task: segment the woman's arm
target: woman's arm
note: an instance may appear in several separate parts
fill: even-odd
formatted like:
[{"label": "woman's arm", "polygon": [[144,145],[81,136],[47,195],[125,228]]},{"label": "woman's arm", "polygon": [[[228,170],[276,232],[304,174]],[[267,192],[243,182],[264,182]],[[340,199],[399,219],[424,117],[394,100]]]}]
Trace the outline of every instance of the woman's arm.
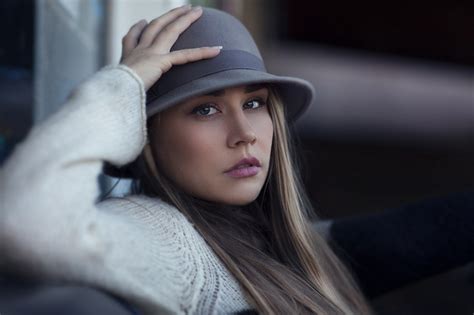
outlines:
[{"label": "woman's arm", "polygon": [[28,267],[41,272],[57,272],[52,270],[52,261],[60,262],[67,258],[70,270],[64,272],[70,275],[74,272],[74,266],[69,265],[75,259],[83,261],[93,260],[102,247],[94,233],[100,214],[95,206],[95,201],[99,194],[97,179],[104,160],[120,165],[132,161],[140,152],[146,141],[145,93],[141,79],[126,66],[119,65],[106,67],[76,88],[62,108],[53,115],[32,129],[25,140],[17,146],[0,171],[0,243],[3,251],[2,260],[9,258],[24,261],[32,260],[35,264]]},{"label": "woman's arm", "polygon": [[459,267],[474,260],[474,191],[466,191],[416,203],[395,209],[391,209],[372,215],[351,217],[333,221],[330,225],[326,226],[330,241],[336,253],[352,267],[367,295],[374,297],[412,282]]},{"label": "woman's arm", "polygon": [[25,140],[17,146],[1,171],[0,182],[0,266],[3,271],[25,274],[52,282],[70,282],[100,288],[135,302],[145,309],[171,312],[178,309],[182,290],[179,286],[183,281],[180,259],[161,222],[171,222],[166,217],[148,221],[147,209],[135,201],[122,198],[111,198],[96,204],[99,193],[97,178],[104,160],[120,165],[133,161],[141,151],[146,141],[145,90],[141,79],[128,67],[119,65],[105,67],[82,84],[73,92],[64,106],[50,118],[33,128]]}]

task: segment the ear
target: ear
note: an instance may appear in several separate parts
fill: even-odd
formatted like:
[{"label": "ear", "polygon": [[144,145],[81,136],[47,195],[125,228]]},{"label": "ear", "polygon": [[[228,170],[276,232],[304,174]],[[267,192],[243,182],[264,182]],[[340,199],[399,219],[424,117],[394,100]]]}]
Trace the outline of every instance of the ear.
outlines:
[{"label": "ear", "polygon": [[157,170],[155,161],[152,150],[151,149],[150,143],[147,143],[144,147],[143,151],[146,164],[147,164],[148,168],[152,173],[155,177],[158,177],[158,172]]}]

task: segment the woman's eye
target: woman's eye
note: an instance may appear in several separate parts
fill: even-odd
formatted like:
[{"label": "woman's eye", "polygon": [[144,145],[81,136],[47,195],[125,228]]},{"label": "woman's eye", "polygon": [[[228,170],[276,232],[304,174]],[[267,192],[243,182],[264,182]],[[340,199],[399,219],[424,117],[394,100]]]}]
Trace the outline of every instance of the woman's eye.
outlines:
[{"label": "woman's eye", "polygon": [[[205,105],[198,106],[192,110],[192,114],[197,115],[203,117],[209,117],[215,114],[219,111],[215,106],[209,104],[205,104]],[[257,109],[265,105],[266,104],[262,99],[258,98],[251,100],[244,104],[244,109]]]},{"label": "woman's eye", "polygon": [[243,106],[246,108],[251,109],[255,109],[260,107],[266,104],[265,103],[263,100],[259,99],[254,99],[249,101]]},{"label": "woman's eye", "polygon": [[216,113],[217,111],[218,110],[214,107],[210,105],[202,105],[204,106],[200,106],[194,109],[192,113],[201,116],[209,116]]}]

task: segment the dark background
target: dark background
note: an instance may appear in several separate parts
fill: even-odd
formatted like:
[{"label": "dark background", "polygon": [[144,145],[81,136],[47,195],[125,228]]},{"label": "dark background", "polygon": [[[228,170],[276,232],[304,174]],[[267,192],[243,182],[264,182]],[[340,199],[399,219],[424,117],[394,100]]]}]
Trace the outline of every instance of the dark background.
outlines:
[{"label": "dark background", "polygon": [[34,31],[34,1],[20,0],[16,1],[10,0],[2,0],[0,4],[0,114],[0,165],[16,143],[23,139],[32,124],[33,112],[33,53]]},{"label": "dark background", "polygon": [[[455,144],[417,147],[410,143],[381,141],[376,139],[357,140],[346,138],[326,138],[315,135],[302,138],[304,167],[307,171],[303,172],[314,205],[320,217],[339,217],[359,213],[365,213],[403,205],[408,203],[474,187],[474,125],[473,132]],[[278,19],[273,24],[277,30],[277,38],[289,42],[315,44],[348,49],[356,53],[378,54],[416,60],[453,68],[472,68],[474,64],[474,1],[379,1],[375,2],[353,1],[280,1],[276,11]],[[474,98],[473,111],[465,114],[474,116]]]},{"label": "dark background", "polygon": [[0,2],[0,36],[2,39],[0,49],[0,65],[3,67],[13,67],[32,71],[33,63],[33,49],[34,27],[34,1],[28,0],[4,0]]},{"label": "dark background", "polygon": [[474,1],[468,1],[368,1],[309,1],[280,1],[280,38],[301,41],[324,43],[330,45],[381,53],[387,53],[436,61],[453,63],[461,65],[474,65],[474,41],[472,37],[474,26]]}]

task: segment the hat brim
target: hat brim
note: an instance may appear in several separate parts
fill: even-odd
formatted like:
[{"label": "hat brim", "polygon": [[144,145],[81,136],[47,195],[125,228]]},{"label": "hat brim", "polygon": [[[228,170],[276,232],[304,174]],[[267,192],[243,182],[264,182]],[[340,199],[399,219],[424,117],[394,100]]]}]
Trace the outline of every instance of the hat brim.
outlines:
[{"label": "hat brim", "polygon": [[315,90],[312,84],[305,80],[293,77],[279,76],[264,72],[248,69],[232,69],[211,74],[184,84],[172,90],[161,96],[147,105],[147,116],[149,117],[165,109],[192,97],[233,86],[261,83],[270,83],[276,87],[283,101],[288,122],[294,122],[309,106],[312,102],[315,94]]},{"label": "hat brim", "polygon": [[[195,96],[234,86],[262,83],[268,83],[273,85],[277,90],[282,99],[287,120],[292,123],[303,114],[313,101],[315,94],[315,90],[312,84],[305,80],[298,78],[283,76],[279,76],[264,72],[248,69],[232,69],[211,74],[184,84],[172,90],[161,96],[156,100],[149,103],[146,110],[148,118],[170,107]],[[127,164],[121,167],[116,167],[106,162],[103,168],[103,172],[109,176],[123,178],[133,178]]]}]

